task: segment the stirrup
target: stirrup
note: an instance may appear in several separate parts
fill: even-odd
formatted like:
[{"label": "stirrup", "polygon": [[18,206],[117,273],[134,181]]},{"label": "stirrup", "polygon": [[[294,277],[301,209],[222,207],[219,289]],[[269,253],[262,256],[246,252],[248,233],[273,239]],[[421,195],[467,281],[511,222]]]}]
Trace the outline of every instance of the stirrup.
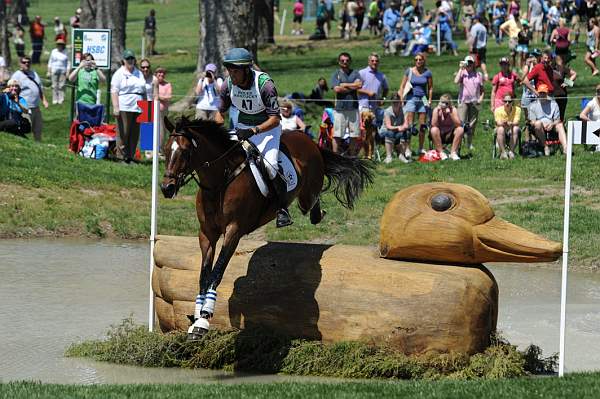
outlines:
[{"label": "stirrup", "polygon": [[293,224],[293,221],[287,209],[286,208],[282,208],[277,211],[276,222],[276,227],[279,228],[288,226]]}]

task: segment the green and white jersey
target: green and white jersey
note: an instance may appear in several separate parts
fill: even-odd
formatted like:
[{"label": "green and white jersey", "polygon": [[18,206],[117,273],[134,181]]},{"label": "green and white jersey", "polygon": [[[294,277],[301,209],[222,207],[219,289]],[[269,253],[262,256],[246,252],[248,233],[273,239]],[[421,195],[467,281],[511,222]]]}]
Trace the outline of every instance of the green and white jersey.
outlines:
[{"label": "green and white jersey", "polygon": [[233,85],[230,78],[226,79],[230,95],[231,102],[239,111],[238,123],[250,126],[255,126],[267,120],[268,119],[267,108],[262,99],[261,92],[267,82],[272,81],[268,74],[258,71],[253,71],[254,78],[253,83],[249,89],[243,89],[238,86]]}]

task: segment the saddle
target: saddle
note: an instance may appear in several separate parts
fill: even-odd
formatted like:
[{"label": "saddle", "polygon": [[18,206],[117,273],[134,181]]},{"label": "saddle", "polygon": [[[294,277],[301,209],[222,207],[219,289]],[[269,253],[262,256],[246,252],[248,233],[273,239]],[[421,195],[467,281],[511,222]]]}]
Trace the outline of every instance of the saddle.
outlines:
[{"label": "saddle", "polygon": [[[274,191],[271,186],[271,182],[264,159],[255,145],[249,141],[245,141],[242,146],[246,152],[249,165],[256,183],[261,193],[265,197],[269,197],[269,193]],[[298,175],[293,165],[289,151],[286,145],[280,141],[279,155],[278,160],[279,172],[283,174],[287,183],[287,192],[294,191],[298,183]]]}]

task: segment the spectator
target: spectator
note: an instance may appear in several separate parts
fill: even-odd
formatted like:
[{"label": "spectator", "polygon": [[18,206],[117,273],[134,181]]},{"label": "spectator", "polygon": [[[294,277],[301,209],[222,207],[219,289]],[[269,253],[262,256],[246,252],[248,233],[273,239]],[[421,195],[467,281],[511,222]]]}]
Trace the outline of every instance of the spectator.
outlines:
[{"label": "spectator", "polygon": [[463,18],[462,20],[464,29],[465,37],[468,38],[469,34],[474,18],[476,14],[473,6],[474,0],[463,0]]},{"label": "spectator", "polygon": [[293,10],[293,15],[294,13],[293,22],[294,25],[292,31],[292,35],[300,35],[304,34],[302,24],[304,13],[304,7],[303,0],[298,0],[294,3]]},{"label": "spectator", "polygon": [[167,116],[169,107],[172,97],[172,88],[171,84],[165,79],[167,72],[166,68],[158,67],[155,72],[156,81],[158,89],[158,94],[160,117],[159,116],[160,129],[165,139],[161,139],[161,143],[158,148],[162,148],[162,143],[166,143],[166,138],[170,133],[165,130],[164,121],[164,117]]},{"label": "spectator", "polygon": [[4,87],[4,83],[8,80],[9,76],[7,76],[8,71],[7,70],[6,66],[6,62],[3,56],[1,54],[0,57],[0,86]]},{"label": "spectator", "polygon": [[519,78],[517,74],[511,71],[509,59],[503,56],[499,62],[501,71],[493,77],[492,82],[491,100],[490,104],[492,113],[497,107],[502,107],[504,103],[503,100],[506,95],[510,96],[511,98],[515,96],[516,83],[519,82]]},{"label": "spectator", "polygon": [[153,91],[156,78],[152,72],[150,61],[146,57],[140,61],[140,66],[139,68],[142,73],[143,77],[145,81],[145,98],[150,100],[154,98]]},{"label": "spectator", "polygon": [[412,31],[413,39],[408,42],[405,48],[403,55],[406,56],[410,56],[414,52],[427,52],[428,48],[431,43],[431,35],[432,31],[427,22],[425,22],[423,26],[419,23],[416,23]]},{"label": "spectator", "polygon": [[30,25],[30,35],[32,46],[32,53],[31,60],[33,64],[39,64],[41,56],[43,49],[43,45],[45,34],[45,26],[42,22],[41,16],[38,15]]},{"label": "spectator", "polygon": [[[536,94],[532,90],[527,87],[524,82],[527,77],[528,73],[532,70],[535,65],[540,62],[541,56],[542,54],[540,50],[535,47],[530,53],[527,59],[526,59],[520,79],[522,83],[522,91],[521,104],[522,110],[527,121],[529,120],[528,115],[528,108],[531,103],[537,99]],[[533,81],[533,86],[535,85],[535,81]],[[528,140],[531,138],[527,137],[525,138]]]},{"label": "spectator", "polygon": [[560,6],[560,0],[557,0],[553,3],[552,0],[547,1],[552,5],[548,10],[546,17],[547,18],[546,33],[546,41],[549,45],[553,44],[551,40],[551,35],[554,31],[559,25],[561,15]]},{"label": "spectator", "polygon": [[67,37],[67,31],[64,25],[61,21],[59,17],[58,16],[54,18],[54,23],[55,41],[61,39],[66,43]]},{"label": "spectator", "polygon": [[293,113],[293,105],[291,101],[284,99],[281,103],[280,110],[282,133],[287,133],[299,130],[303,132],[305,131],[306,127],[304,123],[297,115]]},{"label": "spectator", "polygon": [[405,122],[402,107],[402,102],[399,95],[396,92],[391,99],[391,105],[384,110],[384,121],[379,133],[384,140],[386,155],[384,163],[388,164],[392,162],[393,158],[393,150],[396,148],[399,160],[404,163],[411,162],[408,132],[408,126]]},{"label": "spectator", "polygon": [[[515,155],[514,155],[519,139],[521,131],[519,126],[521,111],[520,107],[513,104],[513,98],[508,93],[502,97],[503,101],[503,106],[497,107],[494,111],[494,117],[496,128],[496,142],[500,152],[500,159],[514,159]],[[509,151],[506,153],[506,137],[509,136]]]},{"label": "spectator", "polygon": [[141,111],[136,102],[142,100],[146,97],[145,79],[141,71],[136,68],[136,59],[132,50],[127,49],[122,53],[123,64],[114,74],[111,81],[111,96],[113,107],[113,115],[117,116],[118,134],[116,148],[116,157],[128,164],[135,158],[136,148],[138,143],[140,131],[139,124],[136,120]]},{"label": "spectator", "polygon": [[198,97],[198,101],[196,105],[196,119],[213,120],[220,105],[220,94],[224,79],[216,77],[217,67],[213,64],[207,64],[205,67],[205,71],[198,82],[195,89],[195,93]]},{"label": "spectator", "polygon": [[542,36],[543,29],[543,25],[544,11],[542,2],[543,0],[528,0],[528,11],[527,18],[530,22],[533,33],[533,38],[535,43],[538,43]]},{"label": "spectator", "polygon": [[442,11],[441,3],[439,0],[435,3],[438,8],[438,13],[435,21],[433,25],[439,27],[440,32],[441,40],[446,46],[450,48],[454,56],[458,56],[456,43],[453,40],[452,35],[451,12],[449,16],[447,12]]},{"label": "spectator", "polygon": [[70,26],[73,28],[80,28],[81,18],[82,9],[81,8],[77,8],[74,16],[70,17]]},{"label": "spectator", "polygon": [[465,128],[465,132],[467,136],[467,143],[470,151],[474,149],[472,144],[479,112],[484,96],[483,76],[480,72],[476,71],[474,59],[472,56],[467,56],[461,64],[459,69],[455,75],[454,83],[459,85],[458,106],[458,114]]},{"label": "spectator", "polygon": [[362,29],[364,23],[365,9],[365,5],[364,0],[357,0],[356,3],[357,6],[356,11],[356,33],[357,37],[359,36]]},{"label": "spectator", "polygon": [[403,26],[401,22],[398,22],[393,33],[386,36],[389,41],[384,43],[385,51],[390,54],[394,55],[398,53],[398,48],[404,48],[408,42],[408,38],[404,30],[403,31]]},{"label": "spectator", "polygon": [[328,19],[328,15],[326,6],[324,0],[320,0],[316,12],[316,30],[313,34],[309,36],[309,40],[322,40],[327,38],[326,26]]},{"label": "spectator", "polygon": [[389,7],[384,11],[383,18],[384,45],[393,39],[396,33],[396,26],[400,20],[400,15],[399,6],[396,1],[391,1]]},{"label": "spectator", "polygon": [[368,7],[368,22],[369,30],[372,35],[379,35],[379,18],[380,14],[378,5],[376,1],[371,1]]},{"label": "spectator", "polygon": [[451,96],[448,94],[443,94],[440,98],[439,105],[433,109],[431,125],[431,137],[435,148],[440,156],[441,160],[448,160],[448,155],[444,152],[443,143],[447,142],[451,142],[450,160],[460,160],[458,153],[459,147],[463,136],[464,130],[456,108],[452,104]]},{"label": "spectator", "polygon": [[570,36],[571,30],[566,27],[566,19],[560,17],[558,26],[552,32],[550,36],[550,41],[554,46],[554,50],[556,62],[562,65],[564,65],[568,62],[567,58],[569,54],[569,49],[571,41]]},{"label": "spectator", "polygon": [[550,89],[546,84],[542,83],[537,87],[538,96],[538,100],[532,103],[529,108],[529,117],[532,123],[534,131],[539,141],[544,147],[544,152],[545,156],[550,156],[550,149],[546,142],[546,134],[556,131],[561,145],[563,149],[563,153],[566,153],[566,136],[564,128],[561,122],[559,109],[556,101],[548,96]]},{"label": "spectator", "polygon": [[64,88],[67,74],[69,73],[70,65],[69,56],[65,48],[65,41],[60,38],[56,40],[56,48],[53,49],[48,60],[48,74],[51,78],[52,86],[52,104],[63,104],[65,95]]},{"label": "spectator", "polygon": [[80,63],[69,75],[69,81],[77,83],[76,97],[76,101],[86,104],[92,105],[98,102],[97,96],[99,84],[101,82],[106,82],[106,79],[102,71],[96,67],[93,55],[89,53],[84,53],[82,57],[83,60]]},{"label": "spectator", "polygon": [[475,15],[473,18],[474,23],[470,30],[469,38],[469,42],[471,47],[471,53],[475,54],[475,56],[477,63],[480,66],[483,73],[484,80],[488,81],[488,76],[486,62],[487,36],[487,31],[485,27],[481,22],[479,15]]},{"label": "spectator", "polygon": [[[552,92],[554,89],[552,82],[553,71],[551,65],[550,65],[552,57],[551,52],[547,50],[542,53],[540,62],[538,62],[524,78],[523,83],[534,95],[538,96],[537,89],[540,85],[545,85],[548,91],[547,93]],[[530,84],[531,79],[535,81],[535,87]]]},{"label": "spectator", "polygon": [[599,71],[596,65],[595,60],[600,53],[600,28],[596,18],[590,18],[587,23],[587,32],[586,47],[587,49],[585,57],[585,63],[591,68],[592,72],[592,76],[598,75]]},{"label": "spectator", "polygon": [[512,59],[512,64],[516,65],[516,51],[518,40],[519,34],[522,29],[521,23],[518,19],[518,15],[516,16],[509,14],[508,18],[505,22],[501,24],[499,28],[502,33],[508,36],[509,40],[509,43],[508,47],[511,53]]},{"label": "spectator", "polygon": [[415,113],[418,114],[420,126],[419,131],[419,154],[424,152],[423,146],[425,138],[427,109],[431,103],[433,92],[433,80],[431,71],[426,68],[426,57],[424,53],[420,53],[415,56],[415,66],[405,70],[398,94],[405,105],[403,109],[405,116],[407,125],[412,132]]},{"label": "spectator", "polygon": [[144,24],[144,29],[143,34],[145,38],[146,42],[146,53],[148,56],[157,55],[157,52],[155,51],[156,37],[156,32],[157,30],[156,25],[155,10],[151,9],[148,16],[145,17]]},{"label": "spectator", "polygon": [[[585,121],[600,121],[600,84],[596,86],[596,94],[587,104],[582,111],[579,116],[580,120]],[[600,153],[600,145],[595,145],[595,151]]]},{"label": "spectator", "polygon": [[0,131],[4,131],[10,133],[23,137],[31,131],[31,125],[28,119],[29,117],[29,112],[26,100],[20,95],[21,88],[19,81],[12,79],[7,82],[7,91],[0,94]]},{"label": "spectator", "polygon": [[21,88],[21,92],[20,95],[25,99],[31,114],[31,126],[35,141],[41,141],[43,124],[42,114],[39,106],[41,101],[44,108],[48,108],[48,103],[44,95],[39,75],[31,69],[32,60],[28,57],[22,57],[20,61],[20,70],[13,73],[11,79],[18,81]]},{"label": "spectator", "polygon": [[331,86],[336,94],[335,96],[334,119],[334,139],[332,143],[332,148],[334,152],[341,153],[342,143],[347,131],[350,140],[349,147],[349,155],[352,156],[358,154],[357,141],[360,135],[357,91],[363,86],[358,71],[351,69],[351,58],[350,54],[346,52],[341,52],[338,57],[339,69],[333,73],[331,80]]},{"label": "spectator", "polygon": [[329,90],[328,87],[326,79],[324,77],[320,77],[317,82],[317,85],[314,87],[309,96],[309,99],[314,100],[323,100],[327,91]]},{"label": "spectator", "polygon": [[361,110],[370,110],[377,116],[379,113],[381,101],[388,95],[389,87],[385,74],[378,70],[379,64],[379,57],[377,53],[371,53],[368,59],[368,66],[359,71],[360,78],[362,82],[362,87],[358,89],[359,109]]},{"label": "spectator", "polygon": [[551,94],[557,103],[559,108],[560,120],[564,122],[565,120],[565,115],[568,99],[568,95],[567,88],[572,86],[577,77],[577,74],[575,70],[570,68],[566,65],[556,62],[558,56],[552,66],[552,81],[553,89]]},{"label": "spectator", "polygon": [[517,39],[516,53],[519,55],[519,68],[522,70],[524,66],[527,56],[529,52],[529,45],[532,38],[532,33],[529,27],[529,22],[525,19],[521,19],[521,26],[522,28],[518,34]]},{"label": "spectator", "polygon": [[506,9],[505,5],[502,1],[498,1],[493,5],[492,20],[493,31],[496,39],[496,43],[499,44],[502,40],[500,26],[505,22],[506,18]]},{"label": "spectator", "polygon": [[25,33],[21,25],[17,24],[16,23],[14,30],[14,37],[13,42],[15,46],[15,50],[17,54],[21,58],[25,56],[25,44],[24,37]]}]

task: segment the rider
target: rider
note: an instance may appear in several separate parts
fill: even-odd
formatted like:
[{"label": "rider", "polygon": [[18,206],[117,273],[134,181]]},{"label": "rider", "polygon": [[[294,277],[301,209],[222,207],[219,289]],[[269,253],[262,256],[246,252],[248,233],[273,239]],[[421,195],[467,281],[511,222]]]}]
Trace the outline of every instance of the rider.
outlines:
[{"label": "rider", "polygon": [[266,73],[252,69],[253,59],[251,54],[248,50],[241,48],[232,48],[226,54],[222,64],[227,68],[229,75],[221,91],[221,104],[214,120],[219,123],[224,123],[223,115],[232,105],[240,112],[235,125],[238,140],[248,140],[256,145],[264,158],[267,171],[277,198],[279,209],[277,213],[276,227],[290,226],[293,222],[287,208],[287,183],[278,165],[279,144],[281,135],[280,114],[277,91],[273,81]]}]

